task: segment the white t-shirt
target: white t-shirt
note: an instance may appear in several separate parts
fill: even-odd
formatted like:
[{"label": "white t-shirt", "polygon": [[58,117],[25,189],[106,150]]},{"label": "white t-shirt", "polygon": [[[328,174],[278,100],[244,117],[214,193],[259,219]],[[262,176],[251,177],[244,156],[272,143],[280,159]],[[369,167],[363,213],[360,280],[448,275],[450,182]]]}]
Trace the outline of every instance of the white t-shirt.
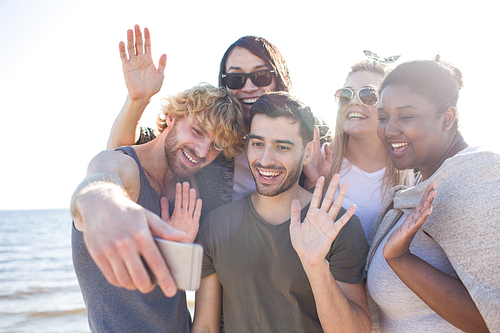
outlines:
[{"label": "white t-shirt", "polygon": [[254,179],[252,175],[248,164],[247,153],[246,147],[243,152],[235,157],[234,174],[232,201],[233,202],[242,198],[249,194],[256,192],[256,187]]},{"label": "white t-shirt", "polygon": [[382,199],[382,187],[383,179],[386,169],[385,167],[372,173],[365,172],[349,162],[345,157],[342,162],[341,168],[339,173],[340,177],[339,187],[346,181],[349,185],[347,193],[342,205],[346,210],[354,203],[357,207],[355,213],[359,218],[363,227],[366,237],[368,237],[375,219],[381,207]]},{"label": "white t-shirt", "polygon": [[[379,307],[378,323],[382,332],[412,333],[441,332],[463,332],[442,318],[429,307],[412,291],[404,284],[390,267],[383,256],[383,249],[390,234],[406,219],[406,214],[404,214],[381,242],[374,254],[367,273],[367,286],[369,294]],[[457,278],[457,276],[450,262],[442,249],[434,240],[419,229],[410,245],[410,251],[417,256],[443,272]]]}]

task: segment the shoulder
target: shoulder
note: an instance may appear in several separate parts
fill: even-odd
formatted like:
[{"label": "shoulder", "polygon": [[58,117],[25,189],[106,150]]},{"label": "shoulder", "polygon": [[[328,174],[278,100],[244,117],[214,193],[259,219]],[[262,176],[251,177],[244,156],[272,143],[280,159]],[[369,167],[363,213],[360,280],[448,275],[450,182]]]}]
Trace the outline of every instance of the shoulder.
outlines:
[{"label": "shoulder", "polygon": [[123,185],[126,192],[130,194],[137,192],[140,186],[139,168],[136,162],[133,158],[122,151],[108,150],[104,150],[94,157],[89,164],[87,171],[87,175],[96,174],[103,174],[110,178],[111,181]]}]

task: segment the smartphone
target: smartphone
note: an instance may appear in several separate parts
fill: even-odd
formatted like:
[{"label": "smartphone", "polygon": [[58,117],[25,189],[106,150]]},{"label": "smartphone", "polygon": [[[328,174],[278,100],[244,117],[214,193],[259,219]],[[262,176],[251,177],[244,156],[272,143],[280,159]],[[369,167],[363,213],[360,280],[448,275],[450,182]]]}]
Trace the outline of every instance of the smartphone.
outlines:
[{"label": "smartphone", "polygon": [[[176,242],[154,237],[155,242],[160,250],[175,281],[178,289],[185,290],[197,290],[200,285],[202,265],[203,249],[200,244]],[[156,282],[153,275],[152,277],[154,282]]]}]

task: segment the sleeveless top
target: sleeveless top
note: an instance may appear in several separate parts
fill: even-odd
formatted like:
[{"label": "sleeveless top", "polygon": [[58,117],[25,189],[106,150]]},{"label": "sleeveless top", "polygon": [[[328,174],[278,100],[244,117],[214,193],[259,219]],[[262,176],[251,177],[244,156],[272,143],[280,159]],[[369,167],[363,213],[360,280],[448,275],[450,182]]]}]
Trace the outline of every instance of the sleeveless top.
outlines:
[{"label": "sleeveless top", "polygon": [[[73,226],[72,231],[72,242],[73,264],[87,309],[89,325],[92,332],[190,332],[191,318],[187,306],[185,292],[179,290],[174,298],[167,298],[162,292],[158,285],[149,294],[143,294],[138,291],[115,287],[108,283],[90,256],[84,243],[83,234]],[[160,215],[160,197],[154,190],[149,182],[133,148],[129,147],[122,147],[117,149],[122,151],[134,159],[139,167],[141,188],[137,203],[156,214]],[[173,203],[168,206],[173,210]]]}]

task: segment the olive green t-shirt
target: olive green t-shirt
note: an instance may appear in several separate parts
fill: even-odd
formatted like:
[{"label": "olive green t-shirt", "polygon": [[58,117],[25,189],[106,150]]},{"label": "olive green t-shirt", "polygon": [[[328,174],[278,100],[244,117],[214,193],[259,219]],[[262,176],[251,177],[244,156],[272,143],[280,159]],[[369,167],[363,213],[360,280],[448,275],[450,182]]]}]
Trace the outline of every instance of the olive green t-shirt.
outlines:
[{"label": "olive green t-shirt", "polygon": [[[223,311],[225,332],[322,332],[311,288],[298,256],[292,246],[289,233],[290,220],[278,225],[269,224],[258,215],[253,206],[250,194],[242,199],[213,210],[201,224],[197,242],[203,246],[204,252],[202,278],[216,273],[223,288]],[[354,216],[343,228],[334,241],[327,257],[332,274],[337,281],[354,284],[361,282],[366,277],[364,268],[368,247],[362,227],[358,218]],[[303,221],[309,208],[309,204],[301,212]],[[342,210],[337,218],[346,211]]]}]

